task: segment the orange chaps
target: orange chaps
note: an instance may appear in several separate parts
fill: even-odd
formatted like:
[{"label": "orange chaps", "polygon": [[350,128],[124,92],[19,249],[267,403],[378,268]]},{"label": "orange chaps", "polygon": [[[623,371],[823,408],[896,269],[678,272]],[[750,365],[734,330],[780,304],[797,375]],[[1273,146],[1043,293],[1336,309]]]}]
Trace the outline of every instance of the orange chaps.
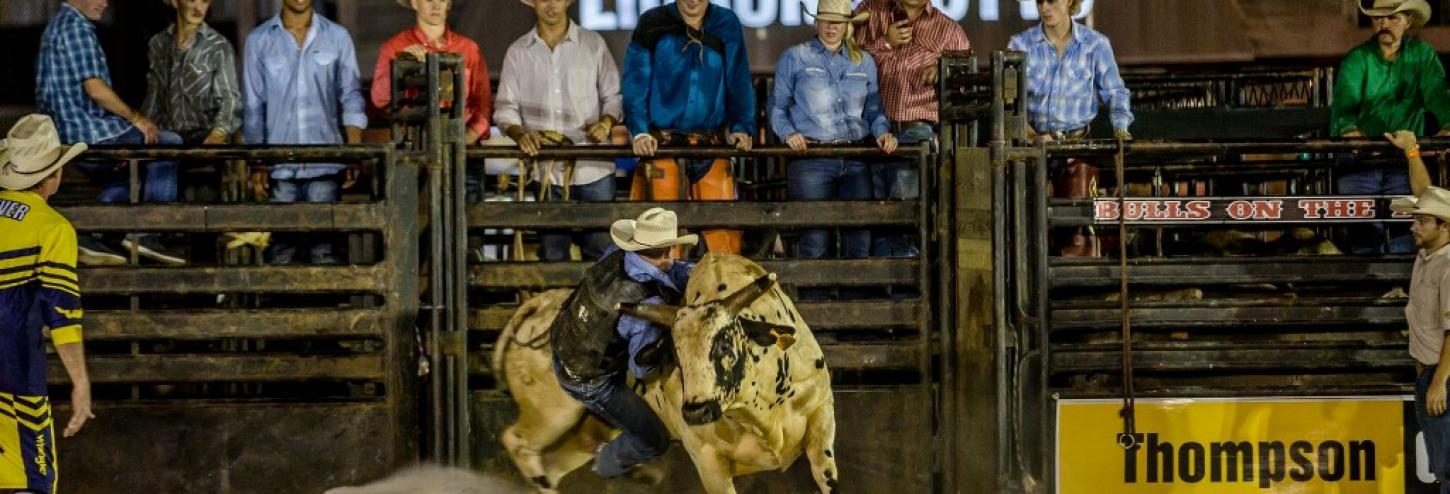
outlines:
[{"label": "orange chaps", "polygon": [[[1097,196],[1099,168],[1092,164],[1079,160],[1071,159],[1064,164],[1064,170],[1057,178],[1054,187],[1056,196],[1066,198],[1091,198]],[[1078,227],[1060,248],[1060,255],[1066,257],[1101,257],[1101,247],[1097,236],[1091,227]]]},{"label": "orange chaps", "polygon": [[[671,158],[657,158],[641,161],[633,176],[631,191],[631,201],[733,201],[737,199],[736,185],[732,173],[729,159],[716,159],[707,174],[697,182],[691,184],[677,162]],[[742,232],[738,230],[712,229],[700,232],[709,253],[740,255],[742,249]]]}]

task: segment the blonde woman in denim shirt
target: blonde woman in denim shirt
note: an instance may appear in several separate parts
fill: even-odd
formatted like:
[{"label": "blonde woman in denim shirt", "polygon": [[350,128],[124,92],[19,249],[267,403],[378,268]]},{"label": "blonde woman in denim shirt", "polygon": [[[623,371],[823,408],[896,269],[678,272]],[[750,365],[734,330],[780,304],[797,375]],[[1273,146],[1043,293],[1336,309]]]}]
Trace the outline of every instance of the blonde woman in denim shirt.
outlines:
[{"label": "blonde woman in denim shirt", "polygon": [[[865,21],[870,14],[864,12],[852,18],[849,0],[822,0],[815,14],[817,37],[787,50],[778,61],[769,112],[770,123],[776,135],[793,150],[802,151],[812,144],[860,144],[871,138],[884,152],[891,153],[897,146],[896,138],[891,134],[878,92],[877,70],[874,58],[854,44],[852,24]],[[794,200],[868,199],[872,197],[872,179],[866,162],[859,158],[802,158],[791,161],[788,170],[788,190]],[[843,258],[862,258],[870,256],[871,232],[865,228],[842,231],[839,256]],[[796,249],[798,258],[818,258],[827,254],[830,233],[822,228],[802,231]]]}]

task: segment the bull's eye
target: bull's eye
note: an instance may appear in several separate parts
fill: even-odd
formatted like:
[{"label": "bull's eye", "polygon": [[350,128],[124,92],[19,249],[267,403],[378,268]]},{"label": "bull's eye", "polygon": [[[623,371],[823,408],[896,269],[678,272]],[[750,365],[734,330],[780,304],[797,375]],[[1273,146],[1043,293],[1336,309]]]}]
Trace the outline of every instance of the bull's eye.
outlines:
[{"label": "bull's eye", "polygon": [[711,353],[711,357],[716,360],[722,360],[734,354],[734,344],[730,338],[717,338],[712,346]]}]

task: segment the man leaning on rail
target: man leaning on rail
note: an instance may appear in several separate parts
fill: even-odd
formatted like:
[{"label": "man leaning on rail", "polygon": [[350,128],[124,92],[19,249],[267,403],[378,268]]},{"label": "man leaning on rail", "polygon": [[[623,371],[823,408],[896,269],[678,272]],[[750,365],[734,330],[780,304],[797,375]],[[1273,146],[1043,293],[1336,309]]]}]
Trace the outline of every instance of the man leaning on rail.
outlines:
[{"label": "man leaning on rail", "polygon": [[[252,31],[244,44],[243,100],[244,104],[243,139],[246,144],[353,144],[361,141],[362,129],[366,128],[365,99],[360,90],[356,52],[350,35],[346,28],[316,13],[313,0],[283,0],[281,12]],[[359,171],[358,167],[334,163],[282,163],[252,171],[253,189],[262,196],[270,185],[272,202],[337,202],[341,196],[341,190],[355,184]],[[298,243],[307,240],[311,264],[338,264],[331,241],[296,238],[278,240],[275,236],[268,261],[280,265],[293,264],[297,255]]]},{"label": "man leaning on rail", "polygon": [[0,306],[0,492],[55,494],[57,479],[56,445],[47,379],[49,364],[43,341],[47,332],[71,381],[71,417],[62,434],[71,438],[94,416],[91,411],[91,392],[82,343],[80,288],[76,272],[77,234],[68,220],[46,203],[59,189],[65,165],[88,147],[85,143],[63,146],[51,118],[33,113],[19,120],[0,144],[0,233]]},{"label": "man leaning on rail", "polygon": [[[1122,79],[1109,38],[1072,18],[1080,12],[1083,0],[1036,0],[1041,24],[1011,37],[1008,50],[1025,52],[1029,131],[1035,141],[1081,140],[1088,136],[1090,123],[1097,117],[1100,101],[1108,108],[1114,137],[1125,140],[1133,138],[1128,130],[1134,119],[1130,106],[1131,94]],[[1095,196],[1100,171],[1097,166],[1079,159],[1049,164],[1054,183],[1054,193],[1062,197],[1079,198]],[[1059,253],[1065,256],[1095,256],[1100,254],[1095,236],[1088,229],[1080,229],[1061,242]]]},{"label": "man leaning on rail", "polygon": [[230,143],[233,135],[240,127],[241,97],[237,75],[235,49],[229,41],[205,22],[212,0],[165,0],[176,12],[175,23],[152,37],[148,44],[148,61],[147,92],[142,107],[144,114],[153,116],[160,127],[176,131],[187,144],[216,145]]},{"label": "man leaning on rail", "polygon": [[[852,16],[850,0],[822,0],[814,14],[816,38],[785,50],[777,64],[773,91],[767,113],[773,132],[793,150],[804,151],[810,145],[874,144],[888,154],[898,146],[881,106],[874,58],[855,44],[853,24],[864,22],[870,15],[867,11]],[[872,198],[872,178],[866,161],[858,157],[797,158],[788,165],[788,192],[791,200],[821,200],[834,199],[863,200]],[[798,258],[821,258],[830,250],[837,250],[839,258],[865,258],[870,256],[871,232],[864,228],[841,230],[839,249],[829,249],[833,235],[826,229],[802,230],[795,247]],[[815,289],[802,289],[801,297],[807,299],[823,298],[823,294]]]},{"label": "man leaning on rail", "polygon": [[[938,97],[935,87],[938,75],[938,60],[944,50],[969,50],[970,44],[962,26],[933,6],[929,0],[865,0],[855,9],[854,13],[869,13],[869,18],[854,34],[856,43],[872,55],[878,67],[881,99],[893,133],[902,145],[911,145],[934,140],[938,131]],[[914,200],[920,196],[919,172],[915,160],[888,159],[872,163],[874,198],[886,200]],[[872,255],[886,257],[915,257],[919,255],[914,233],[900,228],[888,228],[873,231]]]},{"label": "man leaning on rail", "polygon": [[[578,25],[568,18],[567,10],[574,0],[521,0],[535,12],[536,25],[509,46],[503,64],[494,118],[501,129],[529,156],[534,156],[544,145],[596,144],[611,143],[616,124],[621,122],[622,101],[619,69],[601,35]],[[607,202],[615,200],[615,165],[611,160],[587,159],[583,160],[533,160],[533,177],[541,186],[540,195],[552,200],[566,199],[578,201]],[[583,260],[594,261],[601,258],[611,244],[608,233],[601,230],[576,234],[566,231],[540,232],[539,258],[544,261],[568,261],[571,257],[571,247],[577,239]]]},{"label": "man leaning on rail", "polygon": [[[1378,136],[1390,131],[1407,130],[1416,135],[1425,135],[1425,113],[1428,108],[1440,123],[1439,135],[1450,135],[1450,96],[1445,83],[1446,74],[1434,47],[1424,41],[1407,36],[1410,31],[1423,26],[1430,18],[1431,6],[1423,0],[1376,0],[1372,8],[1361,10],[1372,19],[1374,37],[1349,50],[1336,76],[1332,108],[1331,133],[1336,136],[1351,137]],[[1337,193],[1350,195],[1404,194],[1410,192],[1405,172],[1396,166],[1372,164],[1361,156],[1341,155]],[[1350,229],[1348,252],[1356,254],[1407,254],[1414,251],[1411,235],[1402,227],[1374,223]]]},{"label": "man leaning on rail", "polygon": [[[163,129],[146,114],[130,107],[114,92],[106,58],[96,34],[94,22],[103,17],[108,0],[66,0],[43,31],[36,63],[36,105],[40,112],[52,117],[62,142],[96,145],[182,144],[179,134]],[[78,161],[74,166],[100,187],[100,202],[123,203],[129,200],[129,172],[122,163]],[[146,202],[174,202],[178,196],[178,166],[175,161],[158,160],[140,167],[142,200]],[[78,238],[79,261],[87,265],[119,265],[127,261],[100,236],[83,235]],[[186,264],[185,259],[168,251],[153,233],[125,236],[121,244],[127,248],[135,248],[139,255],[158,262],[174,265]]]},{"label": "man leaning on rail", "polygon": [[[735,12],[706,0],[678,0],[642,13],[625,54],[622,82],[625,120],[633,139],[633,150],[641,157],[652,157],[660,146],[716,146],[728,144],[742,150],[751,150],[756,129],[755,98],[741,24]],[[632,198],[665,201],[688,199],[707,201],[728,201],[737,199],[736,187],[729,158],[650,158],[637,168]],[[710,252],[739,255],[743,244],[740,230],[705,230],[700,234]]]},{"label": "man leaning on rail", "polygon": [[1445,337],[1450,328],[1450,248],[1445,247],[1450,244],[1450,191],[1430,185],[1431,181],[1421,156],[1414,132],[1401,130],[1384,136],[1404,151],[1408,166],[1408,183],[1415,196],[1396,199],[1390,208],[1396,212],[1413,215],[1410,230],[1418,254],[1414,261],[1408,303],[1405,309],[1409,338],[1409,352],[1416,365],[1415,396],[1415,414],[1426,444],[1429,469],[1440,484],[1440,492],[1450,494],[1450,418],[1446,414],[1447,381],[1450,377],[1450,340]]},{"label": "man leaning on rail", "polygon": [[[460,56],[463,63],[464,87],[465,145],[474,145],[490,137],[493,96],[487,62],[475,41],[450,28],[448,24],[448,15],[458,0],[398,0],[398,5],[414,10],[415,24],[385,41],[380,48],[374,70],[370,93],[372,103],[377,109],[387,111],[392,101],[392,62],[404,53],[416,60],[424,61],[427,53],[452,53]],[[481,168],[470,168],[465,174],[467,197],[469,201],[481,201],[483,194],[483,174]]]}]

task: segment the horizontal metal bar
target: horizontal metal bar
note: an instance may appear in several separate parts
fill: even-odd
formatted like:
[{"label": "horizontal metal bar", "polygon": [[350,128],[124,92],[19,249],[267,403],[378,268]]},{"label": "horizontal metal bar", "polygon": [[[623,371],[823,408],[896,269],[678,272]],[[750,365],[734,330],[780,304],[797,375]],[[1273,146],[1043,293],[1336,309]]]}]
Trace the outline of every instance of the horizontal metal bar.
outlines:
[{"label": "horizontal metal bar", "polygon": [[[1262,153],[1311,153],[1373,151],[1394,152],[1398,149],[1384,139],[1337,139],[1331,140],[1275,141],[1205,142],[1181,141],[1165,142],[1127,141],[1125,152],[1136,155],[1185,155],[1189,154],[1208,155]],[[1045,148],[1049,156],[1060,157],[1116,154],[1119,146],[1113,141],[1087,141],[1065,142],[1060,141],[1046,144]],[[1450,149],[1450,139],[1440,138],[1423,138],[1418,144],[1426,151]]]},{"label": "horizontal metal bar", "polygon": [[[1197,329],[1247,330],[1264,327],[1309,326],[1322,329],[1384,325],[1404,325],[1404,303],[1401,299],[1396,306],[1385,305],[1373,306],[1331,306],[1241,307],[1168,307],[1131,309],[1131,321],[1134,329],[1182,330]],[[1112,329],[1121,327],[1121,308],[1114,307],[1093,309],[1053,309],[1051,317],[1051,331],[1094,329]]]},{"label": "horizontal metal bar", "polygon": [[[1145,372],[1180,372],[1213,373],[1256,371],[1289,372],[1323,372],[1350,369],[1389,369],[1402,368],[1412,364],[1403,343],[1371,343],[1359,341],[1339,342],[1281,342],[1249,345],[1214,342],[1199,342],[1136,344],[1133,351],[1134,369]],[[1111,345],[1055,345],[1051,353],[1051,372],[1055,374],[1121,371],[1122,359],[1121,346]]]},{"label": "horizontal metal bar", "polygon": [[384,293],[390,289],[385,283],[385,270],[382,265],[364,266],[207,267],[168,268],[156,267],[100,267],[79,269],[80,284],[86,294],[185,293],[214,293],[231,292],[254,293],[307,293],[354,293],[359,292]]},{"label": "horizontal metal bar", "polygon": [[818,228],[839,226],[912,225],[918,221],[919,201],[827,201],[749,202],[722,201],[718,202],[621,202],[599,203],[547,202],[490,202],[470,204],[467,209],[469,226],[473,228],[607,228],[615,219],[635,217],[651,207],[663,207],[676,212],[681,227],[735,227]]},{"label": "horizontal metal bar", "polygon": [[200,340],[218,338],[292,338],[356,336],[380,336],[383,332],[383,312],[370,309],[349,309],[325,310],[303,309],[266,309],[262,310],[140,311],[87,311],[83,322],[85,338],[91,341],[152,339]]},{"label": "horizontal metal bar", "polygon": [[[776,273],[782,284],[800,286],[916,285],[919,281],[917,274],[918,261],[914,259],[876,259],[777,259],[757,261],[766,269]],[[476,287],[499,288],[538,288],[571,287],[578,283],[583,273],[591,264],[583,262],[490,262],[470,266],[470,285]]]},{"label": "horizontal metal bar", "polygon": [[[794,158],[819,158],[823,157],[866,158],[887,156],[876,147],[858,146],[835,146],[819,145],[810,147],[804,151],[795,151],[785,146],[763,146],[744,151],[731,147],[677,147],[661,146],[655,156],[661,158],[779,157]],[[556,160],[588,158],[632,158],[637,156],[630,146],[575,146],[571,147],[543,147],[533,159]],[[525,158],[516,146],[474,146],[467,149],[467,159],[472,160],[491,158]],[[891,156],[911,158],[921,151],[921,145],[899,147]]]},{"label": "horizontal metal bar", "polygon": [[[826,365],[832,370],[838,371],[895,370],[908,370],[917,368],[922,350],[918,343],[907,343],[865,344],[821,344],[826,360]],[[490,361],[492,357],[491,346],[485,351],[469,352],[469,361],[470,375],[488,375],[491,371]]]},{"label": "horizontal metal bar", "polygon": [[149,204],[131,205],[90,205],[62,206],[57,208],[79,231],[204,232],[237,231],[269,231],[378,230],[386,227],[387,206],[377,203],[314,204],[316,203],[207,205],[177,203],[166,205]]},{"label": "horizontal metal bar", "polygon": [[[809,327],[816,331],[847,330],[862,332],[915,327],[919,301],[903,301],[816,302],[797,302],[796,306]],[[503,328],[516,309],[516,306],[497,306],[481,309],[470,309],[469,327],[474,330],[497,331]]]},{"label": "horizontal metal bar", "polygon": [[[1129,282],[1135,285],[1182,286],[1266,283],[1326,283],[1408,282],[1412,265],[1410,260],[1404,256],[1372,258],[1336,256],[1295,256],[1291,257],[1259,257],[1141,258],[1129,260]],[[1103,258],[1087,260],[1055,259],[1050,269],[1049,280],[1053,288],[1072,287],[1101,287],[1118,286],[1119,268],[1116,260]]]},{"label": "horizontal metal bar", "polygon": [[310,162],[327,160],[350,161],[385,158],[390,146],[381,144],[359,144],[324,146],[312,145],[269,145],[191,147],[150,145],[142,146],[92,146],[77,159],[108,159],[115,160],[138,159],[148,160],[161,159],[190,160],[254,160],[284,162],[289,161]]},{"label": "horizontal metal bar", "polygon": [[[1325,386],[1286,385],[1282,386],[1135,386],[1135,396],[1141,398],[1210,398],[1283,397],[1403,395],[1414,393],[1414,386],[1410,383],[1393,384],[1392,383],[1376,384]],[[1049,392],[1063,399],[1097,399],[1122,397],[1121,387],[1099,387],[1097,388],[1052,388]]]},{"label": "horizontal metal bar", "polygon": [[[237,381],[258,382],[320,380],[366,380],[383,379],[383,360],[377,355],[344,356],[256,355],[168,355],[153,354],[126,356],[87,356],[86,363],[93,383],[192,382],[233,382]],[[49,381],[53,384],[66,384],[69,378],[57,358],[50,361]]]}]

